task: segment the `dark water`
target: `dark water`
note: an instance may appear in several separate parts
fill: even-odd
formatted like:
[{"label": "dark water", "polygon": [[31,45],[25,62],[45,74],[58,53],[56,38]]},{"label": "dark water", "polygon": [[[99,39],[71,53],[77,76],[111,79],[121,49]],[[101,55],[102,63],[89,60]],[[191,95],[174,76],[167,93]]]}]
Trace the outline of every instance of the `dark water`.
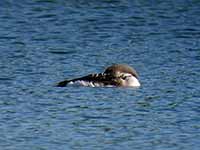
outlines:
[{"label": "dark water", "polygon": [[[0,149],[7,150],[39,150],[96,149],[119,150],[123,149],[130,150],[198,150],[200,146],[200,68],[200,1],[192,0],[160,1],[156,0],[148,1],[109,0],[93,1],[79,0],[75,1],[59,0],[17,0],[0,0],[0,7],[0,101]],[[54,87],[55,83],[67,77],[75,77],[94,72],[100,72],[113,63],[126,63],[134,67],[139,73],[142,87],[138,89],[106,88],[73,87],[59,88]]]}]

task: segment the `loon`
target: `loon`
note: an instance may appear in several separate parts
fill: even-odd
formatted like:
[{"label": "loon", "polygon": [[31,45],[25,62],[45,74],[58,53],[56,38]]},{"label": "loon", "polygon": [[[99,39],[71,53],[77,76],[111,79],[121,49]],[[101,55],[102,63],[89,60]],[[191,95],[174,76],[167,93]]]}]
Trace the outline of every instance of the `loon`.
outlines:
[{"label": "loon", "polygon": [[62,81],[57,84],[58,87],[65,87],[65,86],[73,84],[74,85],[79,85],[93,87],[139,87],[140,85],[140,83],[138,79],[138,75],[136,71],[131,67],[125,64],[114,64],[114,65],[107,67],[103,73],[101,73],[89,74],[89,75],[78,78],[67,80]]}]

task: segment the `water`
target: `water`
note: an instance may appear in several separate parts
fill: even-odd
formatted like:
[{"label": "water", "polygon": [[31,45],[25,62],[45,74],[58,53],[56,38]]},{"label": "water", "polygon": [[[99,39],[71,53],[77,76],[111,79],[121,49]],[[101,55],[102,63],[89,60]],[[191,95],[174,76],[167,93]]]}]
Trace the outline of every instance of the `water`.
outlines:
[{"label": "water", "polygon": [[[0,66],[1,70],[0,79],[0,149],[9,150],[45,150],[54,149],[58,150],[77,149],[108,149],[119,150],[123,149],[130,150],[134,149],[147,150],[157,149],[168,150],[198,150],[200,146],[200,92],[199,88],[200,82],[199,78],[200,74],[200,4],[198,0],[154,1],[136,1],[120,0],[85,1],[43,0],[25,1],[1,0],[0,5]],[[113,63],[125,63],[131,65],[138,71],[142,87],[138,89],[73,87],[60,88],[54,87],[56,83],[68,77],[76,77],[95,72],[100,72]]]}]

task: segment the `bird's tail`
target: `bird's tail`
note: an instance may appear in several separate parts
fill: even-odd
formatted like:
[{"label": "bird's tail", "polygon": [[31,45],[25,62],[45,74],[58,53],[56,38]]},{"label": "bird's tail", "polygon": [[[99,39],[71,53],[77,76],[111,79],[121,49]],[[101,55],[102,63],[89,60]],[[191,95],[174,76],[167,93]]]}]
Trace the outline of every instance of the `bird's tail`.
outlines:
[{"label": "bird's tail", "polygon": [[72,81],[70,80],[66,80],[62,81],[56,84],[58,85],[55,86],[60,87],[64,87],[70,82]]}]

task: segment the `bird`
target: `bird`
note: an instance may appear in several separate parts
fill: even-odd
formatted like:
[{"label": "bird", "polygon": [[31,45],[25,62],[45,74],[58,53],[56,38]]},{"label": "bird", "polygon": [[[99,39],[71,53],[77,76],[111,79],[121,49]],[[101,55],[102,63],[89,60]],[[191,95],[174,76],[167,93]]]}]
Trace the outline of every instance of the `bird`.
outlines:
[{"label": "bird", "polygon": [[60,82],[55,86],[60,87],[64,87],[68,85],[77,85],[93,87],[140,87],[141,85],[138,78],[138,74],[135,69],[126,64],[115,64],[106,68],[104,72],[102,73],[96,73],[87,75],[82,77],[66,80]]}]

